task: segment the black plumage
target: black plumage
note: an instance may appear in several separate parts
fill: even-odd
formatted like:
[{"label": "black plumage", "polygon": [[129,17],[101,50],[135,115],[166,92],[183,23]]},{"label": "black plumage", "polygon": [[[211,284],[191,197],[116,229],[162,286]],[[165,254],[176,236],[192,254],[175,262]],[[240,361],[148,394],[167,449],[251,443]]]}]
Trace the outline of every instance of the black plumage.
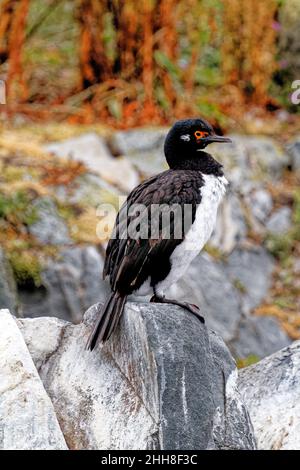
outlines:
[{"label": "black plumage", "polygon": [[[150,238],[152,216],[151,211],[151,206],[165,204],[169,205],[178,204],[181,210],[182,217],[180,221],[183,234],[190,229],[190,224],[184,222],[184,204],[192,204],[192,223],[195,217],[197,206],[201,200],[199,189],[202,184],[202,178],[200,173],[192,171],[187,171],[183,173],[179,170],[169,170],[144,182],[131,193],[127,200],[127,211],[130,212],[131,205],[142,203],[145,207],[142,223],[148,226],[148,239],[138,239],[128,238],[124,240],[117,238],[111,239],[107,247],[104,271],[104,276],[109,276],[112,289],[128,295],[138,289],[150,275],[153,287],[158,282],[166,277],[170,269],[169,258],[174,249],[183,239],[174,239],[174,220],[180,220],[176,216],[171,219],[170,238],[164,238],[161,225],[157,239]],[[117,236],[120,232],[118,216],[116,223]],[[132,217],[125,218],[130,225]]]}]

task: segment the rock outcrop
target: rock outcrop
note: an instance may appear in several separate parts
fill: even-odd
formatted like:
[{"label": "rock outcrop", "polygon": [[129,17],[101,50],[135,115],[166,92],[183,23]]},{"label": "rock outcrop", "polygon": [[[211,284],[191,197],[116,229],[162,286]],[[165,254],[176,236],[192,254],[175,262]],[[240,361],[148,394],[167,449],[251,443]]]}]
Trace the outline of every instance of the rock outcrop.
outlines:
[{"label": "rock outcrop", "polygon": [[300,136],[297,136],[294,140],[287,145],[287,150],[289,154],[291,157],[291,165],[293,170],[299,170],[300,168]]},{"label": "rock outcrop", "polygon": [[46,392],[21,334],[14,319],[7,310],[0,310],[0,449],[10,450],[17,449],[27,450],[56,449],[67,449],[66,443],[58,423],[52,403]]},{"label": "rock outcrop", "polygon": [[254,427],[259,449],[268,450],[300,450],[300,403],[299,399],[300,393],[300,341],[296,341],[290,346],[266,358],[254,365],[241,370],[239,376],[239,387],[249,411]]},{"label": "rock outcrop", "polygon": [[64,221],[59,215],[56,207],[53,201],[48,197],[38,198],[34,203],[33,206],[37,213],[38,220],[29,226],[29,232],[36,237],[37,240],[44,245],[66,245],[71,244],[71,240],[68,231],[67,227]]},{"label": "rock outcrop", "polygon": [[3,250],[2,250],[0,246],[0,309],[5,307],[9,309],[14,315],[17,310],[18,299],[17,301],[17,289],[12,270]]},{"label": "rock outcrop", "polygon": [[251,311],[259,305],[265,297],[271,285],[274,262],[262,247],[253,247],[236,248],[228,257],[226,262],[221,260],[217,261],[206,253],[201,254],[195,258],[188,271],[170,290],[167,297],[187,300],[200,306],[201,311],[206,319],[207,325],[221,335],[236,358],[243,358],[253,355],[260,358],[273,353],[288,345],[291,341],[285,332],[281,330],[276,319],[271,317],[261,317],[253,315]]},{"label": "rock outcrop", "polygon": [[[5,448],[19,432],[26,428],[27,416],[18,409],[22,403],[23,382],[27,380],[34,382],[33,391],[39,388],[41,394],[45,395],[44,415],[50,417],[45,421],[42,435],[46,435],[47,424],[55,438],[49,441],[49,448],[61,448],[65,446],[62,433],[69,449],[255,449],[252,425],[245,407],[237,389],[237,372],[235,364],[223,340],[187,312],[175,306],[135,303],[128,303],[118,332],[110,342],[91,353],[83,349],[98,311],[99,303],[90,308],[81,324],[75,325],[53,318],[20,319],[15,321],[5,310],[0,312],[1,321],[10,325],[0,330],[6,330],[6,340],[3,353],[4,366],[0,368],[2,390],[11,389],[11,372],[17,364],[28,369],[17,382],[19,392],[9,415],[7,406],[1,407],[0,422],[5,421],[6,434],[0,432],[0,438],[5,435],[7,439],[0,444]],[[34,425],[30,431],[37,434],[26,441],[26,433],[21,439],[15,439],[15,446],[22,448],[35,447],[30,442],[40,439],[41,432]],[[59,424],[54,417],[50,419],[51,401]],[[47,441],[44,437],[38,448],[48,448]],[[29,401],[40,403],[34,392]],[[12,353],[18,349],[18,358]]]},{"label": "rock outcrop", "polygon": [[121,188],[123,191],[128,192],[134,188],[139,182],[137,173],[128,160],[121,157],[116,159],[112,157],[103,139],[95,133],[88,133],[83,135],[60,142],[52,143],[45,146],[46,150],[58,156],[66,158],[70,157],[75,160],[82,162],[90,171],[101,176],[105,180]]},{"label": "rock outcrop", "polygon": [[82,313],[93,303],[99,301],[104,301],[109,291],[109,285],[104,281],[102,281],[103,259],[97,250],[94,246],[73,246],[63,249],[57,259],[49,261],[41,274],[43,289],[35,290],[29,290],[20,292],[20,309],[21,316],[28,317],[51,316],[78,323],[82,320]]}]

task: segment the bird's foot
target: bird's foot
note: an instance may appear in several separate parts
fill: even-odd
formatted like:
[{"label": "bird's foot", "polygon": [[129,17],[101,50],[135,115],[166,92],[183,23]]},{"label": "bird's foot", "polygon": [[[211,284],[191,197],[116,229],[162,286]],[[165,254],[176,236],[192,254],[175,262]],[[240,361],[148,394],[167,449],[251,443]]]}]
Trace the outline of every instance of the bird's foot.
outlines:
[{"label": "bird's foot", "polygon": [[150,300],[150,302],[159,303],[166,303],[176,305],[181,307],[187,310],[199,319],[201,323],[205,324],[205,320],[204,317],[198,312],[200,311],[198,306],[194,304],[192,304],[185,302],[181,302],[176,300],[170,299],[168,299],[162,296],[153,295]]}]

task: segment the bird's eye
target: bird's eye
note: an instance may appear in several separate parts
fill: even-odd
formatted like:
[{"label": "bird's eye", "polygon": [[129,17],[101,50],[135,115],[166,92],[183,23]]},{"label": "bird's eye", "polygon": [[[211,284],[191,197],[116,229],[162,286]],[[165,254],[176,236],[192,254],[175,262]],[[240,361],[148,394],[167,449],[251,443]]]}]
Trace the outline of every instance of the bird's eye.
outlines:
[{"label": "bird's eye", "polygon": [[194,134],[197,140],[204,138],[208,136],[208,132],[204,131],[199,131],[199,130],[194,133]]}]

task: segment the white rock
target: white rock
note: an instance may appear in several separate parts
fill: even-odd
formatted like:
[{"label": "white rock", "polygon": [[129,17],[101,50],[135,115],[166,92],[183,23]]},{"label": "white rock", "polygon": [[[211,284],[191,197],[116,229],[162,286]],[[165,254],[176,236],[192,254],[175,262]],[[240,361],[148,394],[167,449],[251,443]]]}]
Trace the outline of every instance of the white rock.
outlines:
[{"label": "white rock", "polygon": [[7,450],[11,449],[26,450],[32,449],[36,450],[67,449],[65,441],[57,420],[51,401],[47,395],[33,362],[27,349],[23,338],[14,319],[7,310],[0,310],[0,448]]},{"label": "white rock", "polygon": [[100,175],[103,179],[127,192],[131,191],[139,182],[138,174],[131,164],[127,159],[121,157],[115,158],[111,155],[108,148],[102,138],[95,133],[88,133],[80,136],[63,141],[49,144],[45,146],[46,150],[59,156],[67,158],[71,157],[76,160],[83,162],[88,169]]},{"label": "white rock", "polygon": [[18,319],[17,323],[27,345],[29,351],[37,369],[39,370],[42,365],[48,360],[53,353],[57,350],[61,343],[65,328],[69,323],[54,317],[41,317],[37,318]]},{"label": "white rock", "polygon": [[246,368],[240,371],[239,387],[248,408],[254,427],[255,433],[258,443],[258,448],[264,450],[300,450],[300,341],[296,341],[290,346],[264,359],[257,364]]}]

